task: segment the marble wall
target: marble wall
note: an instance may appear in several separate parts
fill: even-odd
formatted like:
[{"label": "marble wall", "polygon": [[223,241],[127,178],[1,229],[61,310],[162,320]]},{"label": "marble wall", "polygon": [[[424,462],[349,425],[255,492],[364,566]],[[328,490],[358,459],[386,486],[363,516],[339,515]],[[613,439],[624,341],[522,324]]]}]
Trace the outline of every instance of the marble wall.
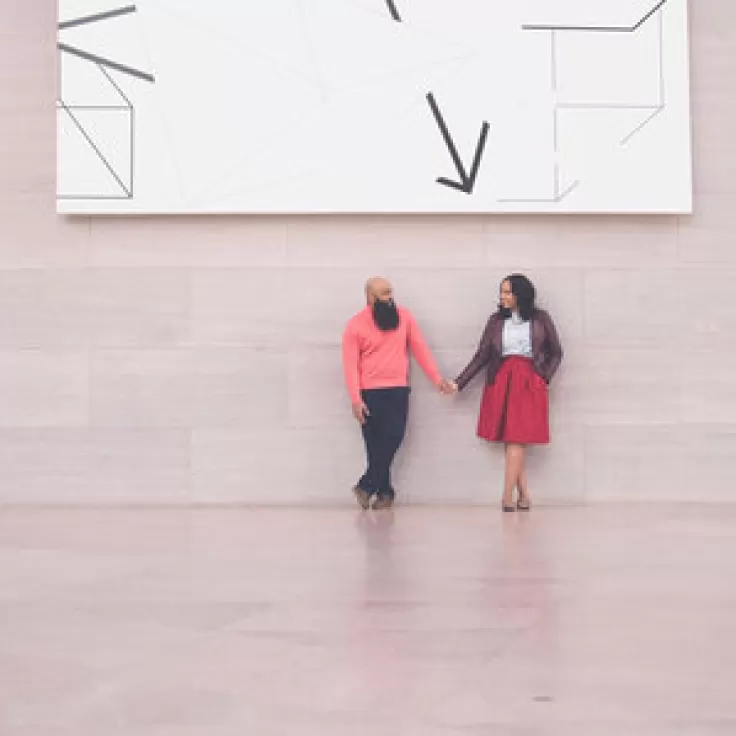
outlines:
[{"label": "marble wall", "polygon": [[[341,385],[339,342],[344,321],[361,307],[364,278],[378,272],[394,280],[398,298],[416,313],[443,369],[451,375],[468,359],[494,301],[498,280],[512,269],[529,273],[558,324],[568,355],[552,391],[553,446],[532,453],[531,477],[538,500],[553,503],[621,501],[721,501],[736,498],[730,480],[736,448],[736,244],[736,151],[731,132],[736,128],[736,4],[727,0],[691,2],[693,107],[696,197],[693,217],[479,217],[63,218],[55,215],[55,0],[4,0],[0,51],[0,504],[350,504],[349,490],[362,464],[362,446]],[[411,427],[396,473],[403,500],[412,503],[497,503],[502,456],[473,439],[480,385],[454,401],[435,394],[416,370]]]}]

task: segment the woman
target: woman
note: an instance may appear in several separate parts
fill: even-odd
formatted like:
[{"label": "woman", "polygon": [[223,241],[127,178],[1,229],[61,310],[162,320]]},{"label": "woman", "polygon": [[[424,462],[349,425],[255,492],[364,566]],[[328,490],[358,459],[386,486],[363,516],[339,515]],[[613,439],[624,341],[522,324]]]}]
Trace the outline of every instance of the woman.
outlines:
[{"label": "woman", "polygon": [[[486,386],[481,405],[477,436],[492,442],[505,442],[505,477],[502,505],[504,512],[529,511],[531,504],[525,469],[525,451],[528,444],[547,444],[549,440],[548,405],[548,385],[560,365],[563,353],[554,323],[547,312],[536,307],[536,291],[530,280],[521,274],[513,274],[501,282],[499,309],[490,317],[475,355],[454,383],[455,390],[461,391],[482,369],[486,368]],[[514,489],[519,496],[514,506]]]}]

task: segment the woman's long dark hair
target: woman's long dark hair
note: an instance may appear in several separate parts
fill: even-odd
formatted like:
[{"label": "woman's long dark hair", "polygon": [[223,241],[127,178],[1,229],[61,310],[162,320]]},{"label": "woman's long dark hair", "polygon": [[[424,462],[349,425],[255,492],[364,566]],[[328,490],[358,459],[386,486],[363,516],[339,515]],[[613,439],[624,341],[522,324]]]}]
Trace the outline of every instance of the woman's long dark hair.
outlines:
[{"label": "woman's long dark hair", "polygon": [[[533,317],[536,310],[536,289],[530,280],[522,274],[512,274],[503,279],[501,284],[507,281],[510,283],[512,294],[516,297],[518,310],[521,320],[528,321]],[[499,305],[499,311],[504,318],[510,317],[512,313],[511,310]]]}]

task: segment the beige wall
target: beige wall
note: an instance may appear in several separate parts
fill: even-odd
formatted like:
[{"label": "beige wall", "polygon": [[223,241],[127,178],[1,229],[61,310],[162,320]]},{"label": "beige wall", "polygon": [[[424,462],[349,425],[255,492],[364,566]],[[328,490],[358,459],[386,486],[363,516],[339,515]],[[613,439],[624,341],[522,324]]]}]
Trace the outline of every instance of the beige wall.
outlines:
[{"label": "beige wall", "polygon": [[[695,0],[691,3],[696,192],[694,217],[469,217],[98,219],[66,220],[54,214],[55,122],[55,0],[2,0],[0,36],[0,503],[342,503],[361,466],[362,448],[342,390],[338,347],[342,322],[361,305],[361,282],[372,272],[392,277],[402,301],[414,310],[447,372],[455,372],[469,355],[494,300],[497,280],[512,268],[531,274],[559,324],[568,355],[553,392],[553,446],[533,454],[532,478],[538,498],[560,503],[635,499],[712,501],[736,498],[731,479],[736,455],[736,197],[736,4],[731,0]],[[501,457],[473,439],[480,386],[454,402],[434,395],[417,375],[409,439],[397,470],[402,497],[411,502],[497,502]]]}]

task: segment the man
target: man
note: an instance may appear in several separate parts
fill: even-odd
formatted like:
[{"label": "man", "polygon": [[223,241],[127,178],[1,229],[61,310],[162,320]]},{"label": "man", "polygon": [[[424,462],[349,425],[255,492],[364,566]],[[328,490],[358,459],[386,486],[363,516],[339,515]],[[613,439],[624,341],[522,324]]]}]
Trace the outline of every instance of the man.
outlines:
[{"label": "man", "polygon": [[450,383],[441,377],[434,360],[412,315],[407,309],[396,305],[391,284],[383,278],[371,278],[366,285],[367,307],[348,322],[343,337],[343,367],[354,416],[361,426],[367,453],[367,470],[353,490],[359,504],[364,509],[389,509],[394,504],[395,492],[391,484],[391,465],[405,435],[410,389],[408,383],[409,349],[433,384],[443,393],[452,393]]}]

